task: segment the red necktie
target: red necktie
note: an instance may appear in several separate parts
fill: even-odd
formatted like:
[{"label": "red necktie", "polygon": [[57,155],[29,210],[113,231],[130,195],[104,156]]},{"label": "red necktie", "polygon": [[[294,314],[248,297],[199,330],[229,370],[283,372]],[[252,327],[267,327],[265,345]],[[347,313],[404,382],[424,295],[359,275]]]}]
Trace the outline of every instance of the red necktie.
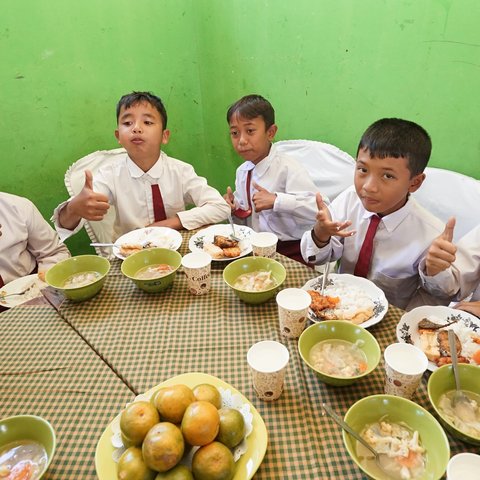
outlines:
[{"label": "red necktie", "polygon": [[354,275],[367,278],[369,271],[371,261],[372,257],[373,247],[373,240],[377,229],[381,219],[378,215],[373,215],[370,219],[369,227],[368,227],[366,235],[362,245],[354,271]]},{"label": "red necktie", "polygon": [[0,288],[4,286],[5,284],[3,279],[1,275],[0,276]]},{"label": "red necktie", "polygon": [[246,190],[248,205],[248,209],[246,210],[241,209],[237,209],[232,213],[239,218],[246,218],[250,216],[252,212],[251,193],[251,178],[253,169],[250,169],[247,174],[246,185]]},{"label": "red necktie", "polygon": [[152,194],[154,214],[154,218],[155,222],[161,221],[167,218],[161,193],[158,184],[152,184],[151,186],[152,190]]}]

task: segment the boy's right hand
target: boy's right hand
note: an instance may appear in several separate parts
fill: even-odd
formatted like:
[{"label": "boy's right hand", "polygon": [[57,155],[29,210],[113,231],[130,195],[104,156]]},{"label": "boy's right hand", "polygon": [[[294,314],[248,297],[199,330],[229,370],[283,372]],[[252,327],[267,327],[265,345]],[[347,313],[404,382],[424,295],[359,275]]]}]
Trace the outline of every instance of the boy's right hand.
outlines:
[{"label": "boy's right hand", "polygon": [[454,216],[447,221],[444,230],[440,236],[433,241],[426,255],[426,274],[429,276],[434,276],[448,268],[455,260],[456,247],[452,242],[455,224],[456,222]]},{"label": "boy's right hand", "polygon": [[351,225],[351,221],[340,222],[332,221],[329,209],[323,201],[321,194],[317,192],[316,199],[318,211],[316,217],[316,222],[314,226],[314,242],[320,247],[326,245],[330,241],[330,237],[336,235],[336,236],[345,237],[352,236],[356,231],[345,230]]},{"label": "boy's right hand", "polygon": [[235,199],[232,190],[230,186],[227,187],[227,192],[224,196],[224,198],[230,207],[232,211],[235,210]]},{"label": "boy's right hand", "polygon": [[69,202],[67,206],[69,213],[78,217],[91,221],[101,221],[107,212],[110,206],[108,202],[108,198],[105,194],[98,193],[93,190],[93,176],[90,170],[85,170],[85,182],[81,191]]}]

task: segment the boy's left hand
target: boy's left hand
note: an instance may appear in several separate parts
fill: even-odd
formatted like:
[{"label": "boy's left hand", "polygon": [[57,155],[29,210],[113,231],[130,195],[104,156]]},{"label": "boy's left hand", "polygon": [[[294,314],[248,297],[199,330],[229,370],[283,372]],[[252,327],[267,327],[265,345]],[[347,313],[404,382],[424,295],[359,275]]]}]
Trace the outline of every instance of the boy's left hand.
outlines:
[{"label": "boy's left hand", "polygon": [[471,302],[461,302],[453,306],[453,308],[459,309],[470,313],[480,318],[480,301],[475,301]]},{"label": "boy's left hand", "polygon": [[253,183],[253,187],[257,190],[252,197],[253,204],[256,212],[260,212],[264,210],[272,209],[276,198],[276,194],[270,192],[261,186],[254,182]]}]

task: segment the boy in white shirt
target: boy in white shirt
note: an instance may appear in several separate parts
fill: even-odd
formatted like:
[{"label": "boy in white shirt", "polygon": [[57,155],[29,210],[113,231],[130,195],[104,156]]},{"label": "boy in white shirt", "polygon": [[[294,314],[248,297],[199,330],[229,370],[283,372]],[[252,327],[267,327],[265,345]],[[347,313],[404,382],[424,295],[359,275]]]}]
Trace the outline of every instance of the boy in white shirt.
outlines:
[{"label": "boy in white shirt", "polygon": [[44,280],[46,271],[56,263],[69,257],[70,253],[65,245],[60,242],[57,234],[47,222],[33,203],[25,198],[0,191],[0,287],[7,283],[18,278],[37,272],[39,277]]},{"label": "boy in white shirt", "polygon": [[455,219],[451,218],[447,223],[442,234],[433,241],[424,260],[420,263],[420,272],[423,282],[424,288],[432,294],[437,296],[444,297],[454,300],[461,300],[472,294],[470,301],[461,302],[454,307],[470,312],[480,317],[480,224],[460,239],[456,246],[452,243]]},{"label": "boy in white shirt", "polygon": [[317,195],[318,211],[317,220],[313,229],[304,233],[301,244],[304,259],[317,264],[323,264],[329,261],[340,259],[339,272],[353,274],[368,278],[383,290],[390,303],[405,309],[420,286],[418,265],[432,241],[443,229],[443,223],[418,204],[409,194],[421,187],[425,177],[424,170],[431,154],[431,141],[427,131],[413,122],[393,118],[379,120],[370,126],[363,135],[358,146],[354,179],[354,185],[341,194],[327,207],[321,197]]},{"label": "boy in white shirt", "polygon": [[243,97],[228,108],[227,116],[233,148],[245,161],[236,170],[235,193],[229,186],[224,197],[230,206],[236,222],[245,224],[258,232],[274,232],[279,238],[276,251],[304,263],[300,251],[300,239],[304,231],[311,228],[315,222],[316,208],[315,192],[316,188],[307,171],[294,159],[278,152],[272,142],[277,131],[274,109],[268,101],[259,95],[249,95]]},{"label": "boy in white shirt", "polygon": [[[209,186],[204,178],[197,176],[191,165],[168,156],[161,150],[161,146],[167,143],[170,133],[167,129],[167,114],[161,99],[148,92],[133,92],[122,97],[117,105],[117,127],[115,135],[121,145],[126,149],[127,153],[123,159],[100,168],[94,180],[90,171],[85,171],[85,184],[81,192],[68,201],[63,203],[55,210],[53,219],[62,240],[81,229],[85,221],[101,221],[111,205],[116,206],[116,217],[114,225],[114,239],[134,229],[149,226],[162,226],[178,229],[192,229],[225,220],[230,209],[217,190]],[[195,204],[194,208],[186,211],[186,204]]]}]

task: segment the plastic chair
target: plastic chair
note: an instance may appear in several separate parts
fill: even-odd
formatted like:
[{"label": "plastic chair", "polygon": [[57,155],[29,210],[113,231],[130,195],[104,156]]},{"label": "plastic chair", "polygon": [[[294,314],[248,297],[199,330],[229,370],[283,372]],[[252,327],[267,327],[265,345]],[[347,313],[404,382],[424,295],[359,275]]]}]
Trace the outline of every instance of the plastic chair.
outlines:
[{"label": "plastic chair", "polygon": [[440,219],[445,222],[452,216],[456,217],[456,226],[454,232],[454,241],[456,241],[480,223],[480,181],[472,177],[448,170],[438,168],[428,167],[425,170],[426,178],[422,185],[416,192],[412,194],[421,205]]},{"label": "plastic chair", "polygon": [[300,162],[307,170],[320,193],[327,196],[331,201],[347,188],[353,183],[355,160],[348,154],[337,147],[329,144],[311,140],[287,140],[274,143],[277,150],[291,156]]},{"label": "plastic chair", "polygon": [[[68,192],[71,196],[78,194],[84,186],[85,178],[85,170],[91,170],[94,176],[100,167],[112,162],[121,160],[126,154],[126,150],[121,148],[110,150],[103,150],[94,152],[78,160],[69,167],[65,175],[64,180],[65,185]],[[87,221],[85,224],[85,229],[91,241],[97,243],[111,243],[114,241],[113,234],[113,227],[116,214],[114,206],[110,206],[109,210],[102,221]],[[106,257],[112,257],[112,249],[109,247],[95,247],[97,254]]]}]

